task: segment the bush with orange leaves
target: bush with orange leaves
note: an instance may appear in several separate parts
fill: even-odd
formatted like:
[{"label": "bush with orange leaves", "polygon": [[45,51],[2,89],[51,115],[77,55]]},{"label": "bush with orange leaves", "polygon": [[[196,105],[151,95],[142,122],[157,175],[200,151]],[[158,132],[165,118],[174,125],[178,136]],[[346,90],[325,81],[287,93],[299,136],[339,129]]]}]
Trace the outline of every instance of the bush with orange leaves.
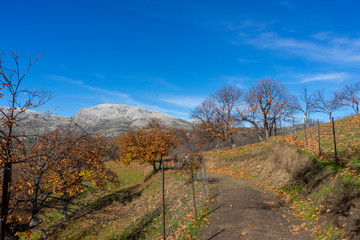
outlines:
[{"label": "bush with orange leaves", "polygon": [[153,165],[155,171],[157,171],[155,160],[162,160],[169,155],[170,150],[178,145],[178,142],[175,134],[172,130],[167,128],[160,122],[153,120],[148,122],[147,126],[144,127],[137,130],[133,130],[127,133],[122,135],[118,140],[119,157],[120,161],[126,164],[130,163],[131,161],[138,160],[149,163]]},{"label": "bush with orange leaves", "polygon": [[44,134],[31,143],[28,142],[17,146],[16,157],[20,162],[13,165],[13,169],[12,184],[10,190],[10,201],[8,221],[8,232],[14,235],[17,232],[24,232],[41,224],[47,208],[59,210],[62,214],[62,221],[68,221],[69,208],[75,196],[81,193],[87,188],[95,186],[101,187],[104,186],[104,181],[107,177],[102,159],[105,157],[105,149],[104,142],[99,138],[87,135],[73,129],[69,129],[65,132],[58,130]]}]

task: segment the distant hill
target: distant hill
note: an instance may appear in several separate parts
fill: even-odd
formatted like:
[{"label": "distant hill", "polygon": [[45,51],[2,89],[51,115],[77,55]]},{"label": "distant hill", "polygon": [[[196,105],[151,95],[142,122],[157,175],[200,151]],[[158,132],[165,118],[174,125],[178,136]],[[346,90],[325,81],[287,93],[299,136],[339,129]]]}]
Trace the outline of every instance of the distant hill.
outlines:
[{"label": "distant hill", "polygon": [[88,108],[83,108],[78,111],[76,116],[70,117],[53,116],[45,113],[41,113],[29,110],[21,114],[19,123],[15,130],[17,134],[38,134],[43,132],[46,130],[54,130],[58,128],[63,128],[72,124],[76,124],[80,126],[88,132],[101,136],[117,136],[128,131],[132,128],[139,128],[145,126],[149,120],[161,120],[167,127],[189,130],[193,129],[193,125],[186,121],[160,112],[143,109],[143,108],[117,104],[103,104]]}]

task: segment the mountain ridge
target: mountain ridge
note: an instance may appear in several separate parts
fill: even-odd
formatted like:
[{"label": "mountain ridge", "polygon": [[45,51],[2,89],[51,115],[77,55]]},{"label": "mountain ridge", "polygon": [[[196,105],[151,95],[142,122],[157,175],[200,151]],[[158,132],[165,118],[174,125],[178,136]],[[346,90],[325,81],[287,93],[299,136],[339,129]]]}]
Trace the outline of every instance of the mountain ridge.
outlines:
[{"label": "mountain ridge", "polygon": [[145,126],[149,120],[158,120],[168,127],[189,130],[193,129],[193,125],[191,123],[179,118],[176,118],[170,115],[152,110],[148,110],[140,107],[136,107],[120,104],[102,104],[87,108],[82,108],[78,110],[76,115],[71,117],[54,116],[47,113],[41,113],[31,110],[27,110],[19,116],[20,118],[15,130],[17,134],[26,135],[30,134],[34,135],[42,133],[46,131],[64,128],[72,124],[76,124],[82,127],[86,131],[93,134],[101,136],[112,137],[118,136],[132,129],[136,129]]}]

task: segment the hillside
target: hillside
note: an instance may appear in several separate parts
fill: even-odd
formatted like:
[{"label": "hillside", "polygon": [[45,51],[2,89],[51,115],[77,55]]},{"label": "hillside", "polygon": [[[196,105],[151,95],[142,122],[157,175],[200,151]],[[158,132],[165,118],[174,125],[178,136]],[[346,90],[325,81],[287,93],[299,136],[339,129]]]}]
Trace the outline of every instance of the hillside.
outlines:
[{"label": "hillside", "polygon": [[54,130],[58,128],[63,128],[71,124],[77,124],[88,132],[93,133],[97,135],[109,137],[117,136],[128,131],[132,128],[139,128],[145,126],[148,120],[158,120],[163,122],[167,126],[171,128],[176,128],[190,130],[194,127],[192,124],[186,121],[160,112],[142,109],[143,108],[117,104],[103,104],[88,108],[83,108],[78,111],[76,116],[70,117],[53,116],[48,114],[28,110],[22,114],[15,130],[19,134],[29,135],[42,133],[46,130]]},{"label": "hillside", "polygon": [[[86,240],[105,239],[161,239],[162,233],[162,177],[161,172],[154,173],[151,165],[135,163],[126,166],[116,161],[110,161],[105,163],[108,171],[108,180],[104,186],[91,185],[81,194],[72,199],[72,204],[69,209],[69,222],[61,222],[62,213],[60,209],[52,209],[41,211],[40,216],[44,221],[40,226],[20,234],[20,239],[82,239]],[[166,169],[165,174],[166,227],[167,239],[186,239],[196,233],[191,232],[194,222],[194,216],[192,190],[188,172],[174,169]],[[206,198],[203,192],[203,185],[196,181],[195,185],[199,222],[206,216],[202,213],[206,211]]]},{"label": "hillside", "polygon": [[360,148],[359,140],[360,132],[360,116],[355,116],[335,121],[338,156],[341,165],[335,165],[332,129],[330,123],[321,125],[321,155],[319,155],[317,125],[307,130],[307,145],[304,131],[291,135],[271,138],[267,141],[238,148],[206,152],[207,164],[211,171],[219,173],[226,173],[232,176],[247,179],[283,198],[291,208],[291,214],[308,222],[307,227],[316,239],[360,239],[360,160],[359,156]]}]

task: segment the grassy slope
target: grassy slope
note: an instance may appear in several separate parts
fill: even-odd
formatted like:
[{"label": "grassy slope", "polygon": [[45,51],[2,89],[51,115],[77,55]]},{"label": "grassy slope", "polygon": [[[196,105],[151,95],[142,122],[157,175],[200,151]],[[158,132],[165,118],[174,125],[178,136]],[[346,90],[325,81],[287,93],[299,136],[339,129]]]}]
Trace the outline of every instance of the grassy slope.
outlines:
[{"label": "grassy slope", "polygon": [[[72,209],[73,213],[70,218],[69,222],[65,224],[58,224],[61,219],[61,213],[54,211],[44,214],[44,223],[40,226],[50,234],[49,239],[160,239],[162,235],[161,180],[161,172],[153,175],[152,170],[152,166],[144,165],[123,166],[117,162],[108,162],[107,165],[115,175],[118,181],[114,183],[109,183],[105,190],[96,189],[91,193],[88,191],[77,197],[76,201],[85,204],[85,206]],[[185,172],[170,170],[165,171],[166,219],[167,239],[173,239],[177,238],[184,239],[191,239],[196,236],[195,226],[204,221],[206,206],[206,199],[202,191],[202,186],[198,181],[195,185],[199,216],[201,220],[195,223],[193,220],[192,196],[191,187],[189,180],[189,175]],[[39,239],[40,233],[40,229],[36,229],[30,232],[22,234],[22,239]]]},{"label": "grassy slope", "polygon": [[312,230],[315,239],[342,239],[343,235],[350,239],[358,239],[360,230],[360,155],[360,116],[354,116],[336,121],[336,129],[338,153],[342,166],[334,165],[332,128],[330,123],[321,125],[321,136],[322,156],[318,154],[317,126],[308,129],[307,133],[308,143],[306,144],[304,131],[291,135],[280,137],[274,137],[267,141],[249,145],[235,149],[230,149],[208,152],[206,156],[212,171],[227,173],[236,177],[242,177],[248,179],[253,179],[259,185],[270,190],[288,202],[291,207],[292,214],[308,221],[309,225],[305,228]]}]

